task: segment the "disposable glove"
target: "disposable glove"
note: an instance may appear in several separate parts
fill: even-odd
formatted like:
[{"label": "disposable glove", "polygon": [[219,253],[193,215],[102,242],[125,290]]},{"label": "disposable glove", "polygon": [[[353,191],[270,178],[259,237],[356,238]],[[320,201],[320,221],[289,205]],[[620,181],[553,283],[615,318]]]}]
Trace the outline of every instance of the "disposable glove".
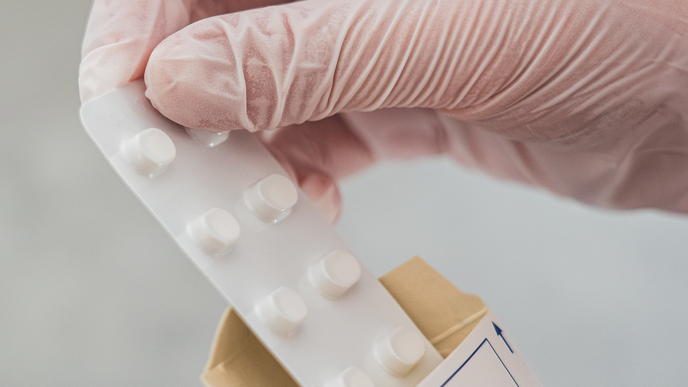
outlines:
[{"label": "disposable glove", "polygon": [[249,10],[271,4],[270,0],[257,1],[163,0],[96,0],[87,30],[80,73],[81,96],[84,101],[145,76],[147,96],[161,113],[183,126],[210,131],[279,129],[265,136],[267,145],[295,176],[305,192],[332,221],[338,217],[341,201],[335,182],[380,160],[447,154],[467,167],[478,168],[501,178],[515,180],[598,206],[623,209],[649,207],[688,213],[688,7],[683,0],[312,0]]}]

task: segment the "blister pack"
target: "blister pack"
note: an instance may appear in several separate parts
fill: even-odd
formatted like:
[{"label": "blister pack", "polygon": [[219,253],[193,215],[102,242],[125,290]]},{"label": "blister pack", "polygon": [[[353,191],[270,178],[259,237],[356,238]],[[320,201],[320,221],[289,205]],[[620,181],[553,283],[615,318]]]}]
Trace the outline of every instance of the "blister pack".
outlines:
[{"label": "blister pack", "polygon": [[159,114],[145,97],[144,81],[137,81],[86,103],[80,109],[83,126],[120,176],[169,233],[185,253],[234,307],[266,346],[303,387],[414,387],[443,360],[376,278],[352,255],[334,229],[318,212],[254,135],[243,130],[219,134],[189,131]]}]

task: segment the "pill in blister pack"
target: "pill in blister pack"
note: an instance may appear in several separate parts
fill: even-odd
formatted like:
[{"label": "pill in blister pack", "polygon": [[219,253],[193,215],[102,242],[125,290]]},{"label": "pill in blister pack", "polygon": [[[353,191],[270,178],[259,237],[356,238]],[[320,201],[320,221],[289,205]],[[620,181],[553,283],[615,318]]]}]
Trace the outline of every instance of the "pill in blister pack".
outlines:
[{"label": "pill in blister pack", "polygon": [[223,255],[229,251],[234,243],[236,243],[240,235],[240,225],[230,213],[220,208],[212,208],[197,218],[187,225],[187,232],[190,237],[206,254],[219,257]]},{"label": "pill in blister pack", "polygon": [[174,159],[176,155],[176,149],[173,142],[165,132],[155,128],[149,128],[121,143],[121,152],[123,156],[139,174],[152,178],[164,172]]},{"label": "pill in blister pack", "polygon": [[244,196],[247,207],[257,216],[262,220],[271,223],[275,223],[289,215],[291,209],[296,203],[298,196],[297,191],[293,183],[287,178],[278,174],[272,174],[262,179],[250,188],[245,191]]},{"label": "pill in blister pack", "polygon": [[301,385],[311,387],[409,387],[417,384],[442,361],[440,356],[375,277],[352,255],[334,230],[299,190],[253,134],[243,131],[216,133],[187,130],[161,116],[144,97],[145,86],[141,80],[83,104],[81,112],[84,127],[119,174],[189,257],[242,316],[254,332]]}]

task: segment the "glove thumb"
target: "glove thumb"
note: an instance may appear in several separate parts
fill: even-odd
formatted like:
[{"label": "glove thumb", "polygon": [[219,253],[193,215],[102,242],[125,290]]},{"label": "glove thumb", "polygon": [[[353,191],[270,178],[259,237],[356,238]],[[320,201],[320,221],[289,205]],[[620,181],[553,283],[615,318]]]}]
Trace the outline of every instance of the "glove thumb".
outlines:
[{"label": "glove thumb", "polygon": [[[342,111],[369,111],[386,107],[423,107],[458,113],[479,105],[509,104],[505,99],[492,100],[494,96],[513,82],[531,59],[523,45],[530,44],[537,52],[540,24],[529,19],[553,19],[549,13],[567,12],[566,7],[558,6],[556,11],[547,10],[547,1],[520,7],[507,0],[461,1],[451,0],[357,0],[335,1],[311,0],[204,19],[167,38],[153,51],[145,76],[149,98],[163,114],[182,125],[219,131],[244,128],[253,131],[281,127],[310,120],[318,120]],[[516,25],[523,30],[516,33],[506,33]],[[577,20],[583,25],[586,19],[581,15]]]}]

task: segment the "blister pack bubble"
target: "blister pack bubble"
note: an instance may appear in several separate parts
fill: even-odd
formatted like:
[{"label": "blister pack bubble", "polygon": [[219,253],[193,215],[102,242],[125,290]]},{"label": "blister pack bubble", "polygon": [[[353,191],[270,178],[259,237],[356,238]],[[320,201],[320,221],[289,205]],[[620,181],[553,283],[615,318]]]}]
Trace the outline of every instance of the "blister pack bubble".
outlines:
[{"label": "blister pack bubble", "polygon": [[167,231],[182,250],[207,277],[299,384],[306,387],[329,386],[348,387],[374,385],[381,387],[414,387],[443,360],[384,287],[350,252],[335,230],[289,179],[287,174],[253,134],[243,131],[216,134],[191,132],[162,116],[146,99],[144,82],[137,81],[83,104],[80,115],[84,127],[118,174]]}]

